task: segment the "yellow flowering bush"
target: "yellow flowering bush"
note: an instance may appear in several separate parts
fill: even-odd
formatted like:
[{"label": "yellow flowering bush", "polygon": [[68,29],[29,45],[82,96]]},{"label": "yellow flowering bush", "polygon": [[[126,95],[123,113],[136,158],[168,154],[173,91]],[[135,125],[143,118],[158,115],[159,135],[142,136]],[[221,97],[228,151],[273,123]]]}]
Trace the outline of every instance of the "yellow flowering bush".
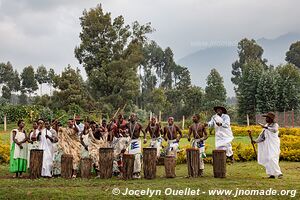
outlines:
[{"label": "yellow flowering bush", "polygon": [[234,143],[233,142],[232,147],[234,153],[234,157],[235,161],[248,161],[255,160],[255,154],[252,145],[245,144],[241,143]]},{"label": "yellow flowering bush", "polygon": [[[262,129],[260,126],[248,126],[250,127],[244,126],[231,126],[232,131],[235,136],[248,136],[248,132],[246,131],[250,130],[252,131],[252,135],[255,136],[259,135],[261,133]],[[279,132],[280,136],[287,135],[289,135],[300,136],[300,128],[279,128]]]},{"label": "yellow flowering bush", "polygon": [[[291,135],[282,135],[280,138],[281,144],[280,148],[281,146],[280,160],[299,162],[300,162],[300,136],[298,136],[294,134],[289,134]],[[239,142],[233,142],[232,145],[234,156],[235,161],[247,161],[256,160],[256,156],[253,149],[252,145]],[[191,146],[187,145],[181,147],[181,151],[178,153],[177,164],[186,163],[186,148],[191,148],[189,147]],[[211,155],[207,155],[207,158],[203,159],[205,163],[211,163],[212,157],[211,159]],[[256,150],[257,152],[257,145],[255,145]],[[207,150],[208,146],[206,143],[206,148]]]},{"label": "yellow flowering bush", "polygon": [[[261,133],[262,129],[260,126],[254,125],[247,127],[249,126],[242,126],[232,125],[231,128],[234,136],[248,136],[248,130],[251,130],[253,136],[257,136]],[[280,136],[287,135],[289,135],[300,136],[300,128],[287,128],[281,127],[283,128],[279,128],[279,132]],[[207,133],[210,135],[214,135],[215,133],[214,129],[208,128],[207,129]],[[188,129],[186,129],[181,131],[184,136],[188,135]]]},{"label": "yellow flowering bush", "polygon": [[1,141],[0,143],[0,163],[8,163],[10,158],[10,146],[7,144],[3,144]]}]

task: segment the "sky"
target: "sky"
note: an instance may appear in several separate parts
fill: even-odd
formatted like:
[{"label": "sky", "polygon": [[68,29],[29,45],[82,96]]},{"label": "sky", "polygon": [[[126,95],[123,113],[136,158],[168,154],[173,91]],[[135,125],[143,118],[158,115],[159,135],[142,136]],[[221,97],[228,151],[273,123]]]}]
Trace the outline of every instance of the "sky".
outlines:
[{"label": "sky", "polygon": [[136,20],[143,24],[149,22],[156,31],[148,37],[154,40],[163,48],[170,47],[173,51],[176,60],[205,47],[216,44],[233,45],[242,38],[247,37],[256,39],[261,38],[275,38],[288,32],[300,32],[300,1],[296,0],[192,0],[105,0],[101,1],[89,0],[0,0],[0,62],[10,61],[18,71],[29,65],[36,67],[42,64],[60,71],[69,64],[80,68],[85,77],[84,71],[74,56],[74,47],[80,44],[79,34],[81,30],[79,18],[83,10],[91,8],[101,3],[104,10],[111,13],[113,17],[123,15],[126,23],[130,24]]}]

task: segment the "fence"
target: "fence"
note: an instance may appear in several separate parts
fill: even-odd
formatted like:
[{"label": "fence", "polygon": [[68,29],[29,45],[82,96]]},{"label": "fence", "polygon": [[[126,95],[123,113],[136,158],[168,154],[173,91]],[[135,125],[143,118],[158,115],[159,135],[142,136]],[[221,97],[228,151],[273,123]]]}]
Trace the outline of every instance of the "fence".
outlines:
[{"label": "fence", "polygon": [[[298,112],[292,111],[288,111],[284,112],[275,112],[275,120],[279,125],[281,127],[300,127],[300,114],[298,110]],[[256,123],[263,123],[265,122],[265,118],[262,115],[264,114],[256,114]]]}]

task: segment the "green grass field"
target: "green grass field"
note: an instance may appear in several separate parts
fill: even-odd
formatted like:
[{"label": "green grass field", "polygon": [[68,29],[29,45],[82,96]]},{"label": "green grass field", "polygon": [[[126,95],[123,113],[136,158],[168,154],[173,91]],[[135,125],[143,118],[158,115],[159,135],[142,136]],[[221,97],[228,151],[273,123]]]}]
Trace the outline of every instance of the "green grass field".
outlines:
[{"label": "green grass field", "polygon": [[[285,199],[289,199],[295,192],[291,193],[287,196],[276,195],[274,196],[240,196],[233,198],[237,188],[247,190],[267,190],[271,188],[275,190],[293,190],[300,191],[300,164],[291,162],[281,162],[280,165],[284,175],[284,179],[266,179],[265,170],[255,162],[246,162],[244,163],[236,163],[232,165],[227,165],[227,177],[223,179],[217,179],[213,177],[212,165],[206,163],[205,176],[200,178],[186,178],[187,172],[187,168],[184,164],[176,166],[176,171],[177,177],[173,179],[164,178],[164,170],[163,166],[158,166],[157,178],[153,180],[147,180],[143,179],[126,181],[115,178],[107,180],[97,179],[94,178],[87,180],[79,178],[70,180],[66,180],[61,178],[43,179],[34,180],[26,179],[11,179],[6,177],[11,176],[8,172],[8,166],[4,165],[0,166],[0,191],[0,199],[91,199],[128,199],[132,198],[143,199],[149,199],[149,196],[136,195],[132,196],[116,195],[111,194],[114,188],[119,188],[122,193],[125,192],[126,188],[133,190],[145,190],[148,188],[152,190],[162,190],[161,195],[152,197],[151,199],[195,199]],[[197,196],[164,196],[164,189],[169,188],[176,190],[188,188],[195,189],[200,189],[201,193]],[[208,191],[214,189],[221,189],[232,190],[232,195],[209,196]],[[297,193],[293,199],[299,199],[300,195]]]},{"label": "green grass field", "polygon": [[[160,190],[162,195],[152,196],[151,199],[221,199],[300,199],[299,193],[293,198],[295,191],[300,193],[300,162],[279,162],[284,175],[284,179],[267,179],[264,168],[255,162],[239,162],[232,165],[227,165],[227,177],[224,179],[219,179],[213,178],[213,170],[211,164],[206,164],[205,167],[204,177],[200,178],[186,178],[187,174],[187,168],[186,164],[176,165],[176,171],[177,177],[173,179],[168,179],[164,177],[164,166],[157,166],[157,178],[153,180],[144,180],[146,179],[125,181],[114,178],[107,180],[93,178],[88,180],[79,178],[68,180],[60,178],[44,179],[33,180],[27,179],[11,179],[12,175],[8,171],[8,165],[0,165],[0,199],[88,199],[129,199],[133,198],[140,199],[150,199],[148,195],[113,195],[111,191],[115,188],[120,189],[121,193],[125,192],[127,187],[130,190]],[[278,195],[270,196],[245,195],[234,197],[237,187],[240,190],[271,190],[290,190],[289,195],[285,196]],[[168,188],[175,190],[184,190],[185,188],[200,189],[200,194],[195,196],[175,196],[177,195],[165,196],[164,191]],[[209,195],[209,190],[224,189],[232,192],[232,195]],[[214,147],[214,137],[210,136],[207,141],[207,152],[209,155]],[[9,133],[1,131],[0,135],[1,142],[9,143]],[[234,142],[249,143],[249,137],[235,137]],[[180,146],[185,146],[190,144],[185,137],[180,141]]]}]

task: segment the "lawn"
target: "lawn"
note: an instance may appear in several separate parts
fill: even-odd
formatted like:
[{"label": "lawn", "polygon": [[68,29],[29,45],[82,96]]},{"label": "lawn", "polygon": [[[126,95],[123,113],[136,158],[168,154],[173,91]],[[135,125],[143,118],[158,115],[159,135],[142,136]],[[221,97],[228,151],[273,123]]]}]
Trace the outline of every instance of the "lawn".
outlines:
[{"label": "lawn", "polygon": [[[204,177],[200,178],[186,178],[187,174],[187,168],[186,164],[176,165],[176,171],[177,177],[173,179],[164,178],[164,166],[157,166],[157,178],[153,180],[144,180],[146,179],[125,181],[114,178],[107,180],[93,178],[88,180],[79,178],[70,180],[66,180],[61,178],[43,179],[34,180],[26,179],[11,179],[12,175],[8,171],[8,165],[0,165],[0,199],[87,199],[128,199],[133,197],[139,199],[149,199],[149,196],[145,195],[123,196],[125,195],[113,195],[111,191],[115,188],[119,188],[121,193],[125,192],[127,187],[130,190],[157,190],[161,191],[161,195],[154,195],[150,199],[179,199],[183,198],[188,199],[259,199],[288,199],[295,194],[293,190],[300,191],[300,162],[279,162],[284,175],[284,179],[266,179],[265,169],[255,162],[239,162],[232,165],[227,165],[227,177],[224,179],[219,179],[213,178],[213,170],[211,164],[205,164],[205,170]],[[239,190],[271,190],[290,190],[289,196],[274,195],[276,196],[241,196],[233,197],[238,187]],[[175,190],[185,190],[186,188],[195,189],[200,189],[201,193],[197,196],[165,196],[164,191],[168,188]],[[232,190],[232,195],[227,195],[215,196],[209,195],[209,190],[220,189]],[[207,141],[207,152],[209,155],[214,147],[214,137],[210,136]],[[9,143],[9,133],[0,132],[0,137],[3,142]],[[249,137],[235,137],[234,142],[249,143]],[[185,137],[180,142],[180,146],[184,147],[190,144]],[[299,199],[300,195],[297,193],[293,199]]]},{"label": "lawn", "polygon": [[[280,165],[284,175],[284,179],[266,179],[265,170],[255,162],[246,162],[242,163],[236,163],[232,165],[227,165],[227,177],[223,179],[219,179],[213,178],[212,165],[206,163],[205,175],[201,178],[186,178],[187,172],[187,168],[185,164],[177,165],[176,170],[177,177],[173,179],[164,178],[164,170],[163,166],[158,166],[157,178],[153,180],[144,180],[146,179],[125,181],[116,179],[116,178],[105,180],[95,178],[87,180],[79,178],[72,180],[66,180],[61,178],[43,179],[34,180],[26,179],[11,179],[6,177],[12,176],[8,172],[8,166],[4,165],[0,166],[0,199],[78,199],[128,199],[134,196],[112,195],[113,188],[119,188],[123,194],[127,188],[133,190],[145,190],[148,188],[152,190],[162,190],[162,195],[154,196],[150,199],[167,199],[165,198],[179,199],[183,198],[190,199],[231,199],[288,199],[292,195],[286,196],[277,195],[273,196],[240,196],[233,198],[237,188],[247,190],[274,190],[293,190],[300,191],[300,164],[293,162],[281,162]],[[183,189],[188,188],[201,190],[200,196],[165,196],[163,191],[167,188],[176,189]],[[213,189],[220,189],[233,190],[231,195],[211,196],[207,193]],[[137,199],[149,199],[149,196],[135,195]],[[295,199],[299,199],[300,196],[297,192]],[[289,194],[295,194],[294,192]]]}]

